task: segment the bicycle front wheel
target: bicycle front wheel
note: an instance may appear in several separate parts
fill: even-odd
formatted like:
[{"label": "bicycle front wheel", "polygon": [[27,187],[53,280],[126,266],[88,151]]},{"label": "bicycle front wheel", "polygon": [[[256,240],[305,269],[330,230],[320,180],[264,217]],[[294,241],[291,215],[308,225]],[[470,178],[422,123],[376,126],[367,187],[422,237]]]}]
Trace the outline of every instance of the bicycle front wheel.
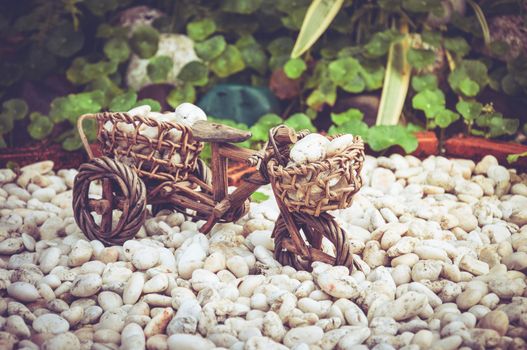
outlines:
[{"label": "bicycle front wheel", "polygon": [[[353,257],[347,237],[346,233],[341,228],[330,214],[324,213],[317,217],[301,213],[292,213],[293,217],[298,228],[305,237],[306,243],[311,247],[317,249],[321,248],[322,237],[325,237],[332,243],[335,249],[335,265],[340,265],[348,267],[351,271],[353,268]],[[274,256],[281,264],[291,266],[299,270],[311,271],[311,265],[315,260],[309,257],[296,254],[286,249],[283,244],[284,240],[291,238],[288,228],[282,215],[280,215],[275,225],[273,232],[275,247]]]}]

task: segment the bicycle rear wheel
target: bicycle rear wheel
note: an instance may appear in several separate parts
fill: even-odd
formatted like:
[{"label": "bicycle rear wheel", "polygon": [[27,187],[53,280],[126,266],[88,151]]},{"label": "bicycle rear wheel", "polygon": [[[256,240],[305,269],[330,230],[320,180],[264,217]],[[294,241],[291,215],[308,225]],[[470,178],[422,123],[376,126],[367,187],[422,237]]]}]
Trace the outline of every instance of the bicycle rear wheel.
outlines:
[{"label": "bicycle rear wheel", "polygon": [[[121,244],[125,241],[134,237],[144,223],[146,211],[146,187],[135,171],[127,165],[107,157],[99,157],[81,165],[74,182],[73,193],[73,199],[74,217],[78,225],[87,237],[92,240],[99,240],[106,245],[112,245]],[[102,180],[102,198],[95,198],[90,195],[90,183]],[[101,216],[100,223],[95,220],[94,212]],[[120,216],[117,222],[112,219],[120,211]]]}]

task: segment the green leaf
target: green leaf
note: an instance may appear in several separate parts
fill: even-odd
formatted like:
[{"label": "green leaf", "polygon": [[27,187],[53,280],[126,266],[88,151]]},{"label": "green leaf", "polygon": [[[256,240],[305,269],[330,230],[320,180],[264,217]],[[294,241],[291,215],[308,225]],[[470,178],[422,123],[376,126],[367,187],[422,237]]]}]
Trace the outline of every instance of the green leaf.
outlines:
[{"label": "green leaf", "polygon": [[137,98],[137,93],[133,92],[134,91],[130,91],[123,94],[119,95],[112,99],[109,105],[109,110],[113,112],[125,112],[131,109],[136,104]]},{"label": "green leaf", "polygon": [[318,89],[313,90],[306,100],[307,105],[311,108],[318,111],[322,108],[325,103],[331,106],[335,104],[337,96],[337,88],[335,84],[330,80],[326,80]]},{"label": "green leaf", "polygon": [[198,42],[193,45],[197,55],[205,61],[209,61],[219,56],[225,49],[227,45],[225,38],[221,35],[216,35],[202,42]]},{"label": "green leaf", "polygon": [[431,50],[422,49],[410,48],[407,55],[408,62],[414,67],[418,69],[422,69],[427,67],[431,65],[435,62],[435,52]]},{"label": "green leaf", "polygon": [[456,113],[452,111],[447,109],[442,109],[444,110],[439,111],[435,117],[435,124],[441,128],[446,128],[455,121],[459,119],[459,115]]},{"label": "green leaf", "polygon": [[434,12],[434,14],[442,15],[443,9],[441,2],[437,0],[402,0],[402,7],[406,10],[413,12],[421,13],[428,12]]},{"label": "green leaf", "polygon": [[40,115],[32,120],[28,126],[27,129],[31,137],[36,140],[42,140],[48,136],[52,132],[54,125],[52,121],[51,121],[49,117]]},{"label": "green leaf", "polygon": [[59,57],[69,57],[81,50],[84,44],[84,33],[80,30],[75,30],[72,23],[67,21],[64,21],[53,27],[50,32],[46,36],[46,47],[48,51]]},{"label": "green leaf", "polygon": [[[487,67],[482,62],[474,60],[463,60],[458,65],[454,71],[449,74],[448,81],[454,91],[459,94],[463,94],[467,92],[472,94],[475,90],[473,82],[477,84],[479,89],[476,91],[481,91],[488,83],[489,80],[487,72]],[[470,97],[475,95],[466,95]]]},{"label": "green leaf", "polygon": [[130,53],[130,49],[127,42],[120,38],[113,38],[105,43],[103,51],[108,58],[113,61],[120,62],[118,63],[128,60]]},{"label": "green leaf", "polygon": [[7,143],[6,143],[4,138],[2,134],[0,132],[0,148],[5,148],[7,147]]},{"label": "green leaf", "polygon": [[402,147],[406,153],[410,153],[417,149],[418,142],[414,134],[402,125],[396,125],[388,126],[380,125],[372,127],[368,130],[367,142],[371,149],[376,152],[384,150],[394,145],[398,145]]},{"label": "green leaf", "polygon": [[208,81],[208,75],[209,71],[206,65],[199,61],[193,61],[188,63],[183,67],[178,75],[178,79],[196,86],[205,86]]},{"label": "green leaf", "polygon": [[508,155],[507,158],[508,163],[513,163],[517,161],[521,157],[527,157],[527,152],[522,152],[524,153],[512,154]]},{"label": "green leaf", "polygon": [[175,108],[182,103],[187,102],[191,103],[195,102],[196,98],[196,92],[194,87],[190,84],[186,83],[179,86],[171,91],[167,97],[167,102],[171,107]]},{"label": "green leaf", "polygon": [[14,121],[13,116],[5,113],[1,113],[0,116],[0,135],[8,133],[12,131],[14,127]]},{"label": "green leaf", "polygon": [[358,119],[354,119],[347,121],[340,125],[334,125],[329,128],[328,133],[330,135],[342,134],[346,134],[359,135],[365,139],[367,139],[369,130],[368,125],[364,122]]},{"label": "green leaf", "polygon": [[312,132],[316,132],[317,130],[313,125],[309,117],[303,113],[296,113],[292,115],[286,120],[285,120],[284,124],[292,128],[297,131],[304,130],[306,129]]},{"label": "green leaf", "polygon": [[268,58],[264,50],[256,40],[251,36],[243,36],[236,42],[236,46],[239,49],[245,63],[249,67],[254,69],[261,74],[265,74],[267,68],[268,62]]},{"label": "green leaf", "polygon": [[237,47],[232,45],[228,45],[225,50],[220,56],[213,60],[210,64],[210,68],[215,74],[221,78],[224,78],[243,70],[246,67],[241,54]]},{"label": "green leaf", "polygon": [[297,58],[309,49],[327,29],[341,8],[344,0],[313,0],[306,13],[302,26],[291,54],[291,58]]},{"label": "green leaf", "polygon": [[391,44],[395,43],[403,38],[403,35],[394,30],[387,30],[375,33],[370,40],[365,46],[366,51],[369,56],[379,57],[383,56],[387,54]]},{"label": "green leaf", "polygon": [[251,140],[256,142],[261,141],[267,141],[268,137],[268,133],[271,128],[279,125],[283,123],[283,120],[277,115],[272,113],[268,113],[261,117],[250,129],[252,135]]},{"label": "green leaf", "polygon": [[424,42],[434,47],[435,48],[440,48],[441,46],[441,41],[442,37],[441,32],[437,31],[426,31],[426,30],[422,32],[421,37],[423,41]]},{"label": "green leaf", "polygon": [[208,37],[216,31],[216,25],[214,21],[209,18],[208,18],[188,23],[186,27],[188,36],[192,39],[196,41],[202,41]]},{"label": "green leaf", "polygon": [[258,203],[264,202],[265,201],[270,198],[269,195],[267,195],[261,192],[254,192],[251,196],[251,201]]},{"label": "green leaf", "polygon": [[460,100],[456,105],[456,110],[462,115],[465,120],[469,121],[473,121],[481,115],[482,109],[483,108],[482,104],[476,102]]},{"label": "green leaf", "polygon": [[465,96],[472,97],[476,96],[479,92],[479,85],[474,81],[469,78],[466,78],[461,81],[459,88],[460,90]]},{"label": "green leaf", "polygon": [[347,57],[345,58],[341,58],[331,62],[328,66],[328,70],[330,79],[338,85],[343,86],[348,85],[352,79],[360,78],[359,75],[361,68],[359,61],[351,57]]},{"label": "green leaf", "polygon": [[152,82],[157,83],[166,81],[168,74],[172,70],[173,66],[173,61],[171,57],[163,55],[155,56],[150,59],[147,68],[147,73]]},{"label": "green leaf", "polygon": [[340,126],[347,122],[354,120],[357,120],[362,121],[363,117],[363,112],[358,109],[354,108],[351,108],[346,111],[341,113],[331,113],[331,119],[334,124],[338,126]]},{"label": "green leaf", "polygon": [[271,53],[271,57],[269,61],[269,65],[272,70],[283,67],[283,65],[287,62],[290,57],[289,55],[293,47],[294,43],[292,39],[288,37],[279,37],[270,42],[267,46],[267,50]]},{"label": "green leaf", "polygon": [[116,96],[122,94],[123,92],[115,82],[110,79],[106,74],[97,78],[89,83],[86,88],[87,91],[101,91],[104,95],[104,100],[102,105],[107,106],[111,100]]},{"label": "green leaf", "polygon": [[457,57],[463,57],[467,55],[470,51],[470,46],[464,38],[460,37],[455,37],[453,38],[445,38],[444,43],[444,45],[447,50],[455,53]]},{"label": "green leaf", "polygon": [[77,133],[76,134],[65,139],[62,143],[62,147],[67,151],[74,151],[82,148],[83,145],[81,140]]},{"label": "green leaf", "polygon": [[300,58],[295,58],[293,59],[289,59],[285,65],[284,67],[284,71],[287,77],[291,79],[298,79],[303,73],[307,68],[307,66],[305,62]]},{"label": "green leaf", "polygon": [[116,0],[103,0],[105,1],[97,0],[83,0],[83,4],[87,7],[90,12],[99,17],[103,17],[106,13],[114,10],[119,6],[119,2]]},{"label": "green leaf", "polygon": [[222,2],[221,9],[226,12],[242,14],[251,14],[258,10],[262,4],[264,0],[253,0],[249,1],[243,0],[223,0]]},{"label": "green leaf", "polygon": [[115,73],[119,64],[115,61],[102,61],[94,63],[89,63],[84,57],[79,57],[74,59],[70,68],[66,71],[66,75],[69,81],[75,84],[85,84],[98,78],[105,75],[109,75]]},{"label": "green leaf", "polygon": [[425,74],[427,75],[413,76],[412,78],[411,85],[412,83],[412,88],[417,92],[419,92],[425,90],[432,90],[437,89],[438,85],[437,78],[435,75],[431,74]]},{"label": "green leaf", "polygon": [[155,29],[149,26],[144,25],[139,27],[134,31],[132,36],[130,40],[130,45],[133,51],[141,58],[149,58],[153,56],[157,52],[158,48],[159,36],[159,32]]},{"label": "green leaf", "polygon": [[139,106],[146,105],[150,106],[152,111],[157,112],[161,111],[161,107],[160,103],[156,100],[148,98],[144,99],[142,99],[136,102],[134,106],[132,108],[138,107]]},{"label": "green leaf", "polygon": [[412,100],[412,105],[414,109],[422,110],[425,114],[427,118],[434,118],[436,114],[440,111],[444,109],[445,105],[445,97],[442,91],[438,89],[432,90],[424,90],[415,95]]},{"label": "green leaf", "polygon": [[6,114],[14,120],[22,120],[27,114],[29,109],[27,104],[24,100],[20,99],[11,99],[5,101],[2,105],[2,114]]},{"label": "green leaf", "polygon": [[75,125],[78,117],[84,114],[99,112],[103,105],[105,98],[104,93],[100,91],[93,91],[91,92],[85,92],[76,94],[72,94],[62,97],[55,98],[51,103],[51,106],[49,116],[54,123],[60,122],[67,119],[72,125]]},{"label": "green leaf", "polygon": [[514,135],[518,129],[519,125],[519,119],[504,118],[499,115],[495,115],[490,118],[489,129],[488,137],[494,138],[505,135]]}]

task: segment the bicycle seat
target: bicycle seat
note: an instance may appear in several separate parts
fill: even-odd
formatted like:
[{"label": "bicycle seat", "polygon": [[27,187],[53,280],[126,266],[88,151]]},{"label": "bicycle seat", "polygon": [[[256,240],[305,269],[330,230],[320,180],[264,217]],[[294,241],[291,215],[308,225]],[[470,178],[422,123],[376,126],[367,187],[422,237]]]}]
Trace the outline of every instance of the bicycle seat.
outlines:
[{"label": "bicycle seat", "polygon": [[252,135],[250,131],[245,131],[221,124],[208,121],[199,121],[194,123],[192,127],[192,132],[194,140],[202,142],[229,142],[231,143],[242,142],[250,138]]}]

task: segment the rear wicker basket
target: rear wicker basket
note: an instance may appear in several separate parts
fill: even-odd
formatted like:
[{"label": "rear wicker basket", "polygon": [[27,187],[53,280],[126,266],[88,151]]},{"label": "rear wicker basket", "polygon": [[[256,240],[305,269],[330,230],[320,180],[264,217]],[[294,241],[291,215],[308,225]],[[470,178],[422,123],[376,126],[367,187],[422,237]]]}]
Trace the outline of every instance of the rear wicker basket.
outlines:
[{"label": "rear wicker basket", "polygon": [[[165,181],[176,181],[185,180],[195,168],[197,159],[204,144],[192,140],[192,132],[190,127],[182,124],[163,122],[150,118],[129,115],[125,113],[115,113],[105,112],[96,114],[98,127],[97,138],[101,144],[103,153],[132,167],[143,178]],[[146,127],[157,128],[157,137],[149,138],[140,134],[140,130]],[[177,133],[179,140],[174,141],[174,137],[169,133]],[[129,131],[125,132],[121,129],[128,124]],[[173,157],[180,161],[172,161]]]},{"label": "rear wicker basket", "polygon": [[268,174],[276,195],[281,199],[290,212],[300,212],[317,216],[326,211],[347,208],[352,204],[352,196],[362,187],[362,180],[360,174],[364,158],[364,144],[360,137],[356,136],[352,145],[347,148],[339,154],[318,162],[284,167],[272,158],[268,164]]}]

